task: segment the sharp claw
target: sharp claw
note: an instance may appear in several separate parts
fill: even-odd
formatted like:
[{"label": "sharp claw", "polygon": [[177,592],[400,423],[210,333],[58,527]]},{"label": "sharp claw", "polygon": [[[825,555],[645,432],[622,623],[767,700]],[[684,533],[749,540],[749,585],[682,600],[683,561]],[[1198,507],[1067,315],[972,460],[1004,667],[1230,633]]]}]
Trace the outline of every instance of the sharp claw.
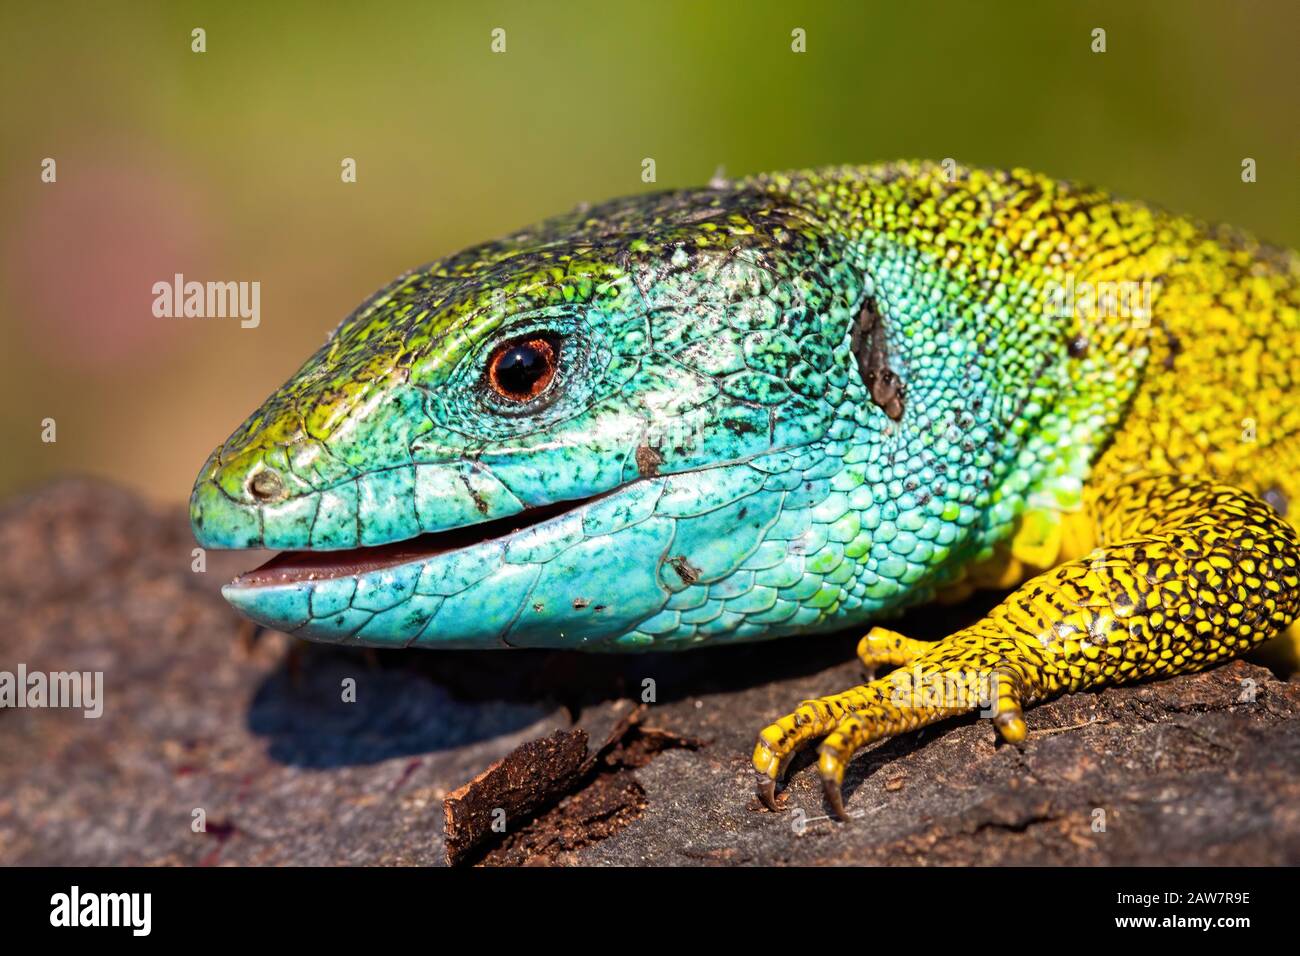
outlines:
[{"label": "sharp claw", "polygon": [[841,822],[847,822],[849,818],[844,807],[841,786],[833,777],[823,777],[823,787],[826,800],[830,805],[833,813]]},{"label": "sharp claw", "polygon": [[756,783],[756,792],[761,802],[772,812],[780,812],[784,809],[777,800],[775,791],[776,781],[764,774],[758,773]]}]

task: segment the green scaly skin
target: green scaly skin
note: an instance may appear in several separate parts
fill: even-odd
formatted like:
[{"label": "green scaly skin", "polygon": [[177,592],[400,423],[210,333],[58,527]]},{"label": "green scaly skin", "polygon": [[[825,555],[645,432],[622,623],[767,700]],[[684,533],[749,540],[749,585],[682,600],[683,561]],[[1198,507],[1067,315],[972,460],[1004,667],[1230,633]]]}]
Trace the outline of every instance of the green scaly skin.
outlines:
[{"label": "green scaly skin", "polygon": [[[578,211],[407,272],[371,298],[207,460],[190,503],[194,533],[202,546],[322,551],[377,546],[468,528],[394,548],[385,567],[244,577],[224,589],[228,600],[256,622],[314,640],[388,647],[556,647],[606,651],[683,648],[845,628],[929,600],[997,553],[1028,516],[1077,511],[1091,467],[1122,422],[1153,352],[1129,323],[1092,329],[1081,354],[1078,328],[1044,308],[1044,285],[1075,271],[1122,263],[1127,277],[1160,280],[1175,247],[1160,231],[1182,221],[1034,175],[899,164],[758,177],[712,188],[641,195]],[[522,405],[505,401],[490,387],[484,368],[500,343],[545,332],[559,342],[556,375],[540,396]],[[568,502],[557,513],[528,510]]]}]

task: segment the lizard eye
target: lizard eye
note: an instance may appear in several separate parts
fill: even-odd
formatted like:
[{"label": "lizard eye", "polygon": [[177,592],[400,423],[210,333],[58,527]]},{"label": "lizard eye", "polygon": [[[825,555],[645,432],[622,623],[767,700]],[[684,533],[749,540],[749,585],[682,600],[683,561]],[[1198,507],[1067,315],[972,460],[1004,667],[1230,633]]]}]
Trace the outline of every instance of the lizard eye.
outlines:
[{"label": "lizard eye", "polygon": [[529,401],[542,393],[550,384],[554,378],[558,355],[558,339],[544,334],[535,334],[501,344],[493,353],[488,363],[487,374],[488,383],[495,393],[508,400],[521,403]]}]

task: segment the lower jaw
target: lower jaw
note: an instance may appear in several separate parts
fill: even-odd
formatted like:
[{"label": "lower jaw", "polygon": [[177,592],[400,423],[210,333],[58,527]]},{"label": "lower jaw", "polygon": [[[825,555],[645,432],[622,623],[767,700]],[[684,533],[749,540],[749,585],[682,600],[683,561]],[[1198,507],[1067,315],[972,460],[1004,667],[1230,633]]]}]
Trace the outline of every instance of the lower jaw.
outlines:
[{"label": "lower jaw", "polygon": [[[635,529],[587,538],[581,534],[584,512],[594,498],[531,510],[507,519],[377,547],[333,552],[286,552],[234,580],[222,590],[228,602],[259,624],[315,641],[365,646],[450,648],[537,647],[623,649],[612,644],[662,608],[669,595],[654,581],[655,559],[671,541],[672,519],[651,516]],[[555,548],[555,557],[517,563],[505,555],[517,531],[542,526],[542,551],[546,535],[575,545]],[[595,579],[612,597],[589,589]]]},{"label": "lower jaw", "polygon": [[[389,648],[475,649],[525,647],[608,650],[645,648],[622,639],[642,621],[661,611],[669,596],[650,580],[599,593],[580,583],[585,576],[557,566],[560,561],[532,564],[513,564],[502,561],[502,547],[492,541],[463,552],[442,554],[357,575],[251,587],[226,586],[224,597],[245,615],[270,628],[318,642]],[[628,581],[613,562],[616,580]],[[644,561],[647,555],[638,549],[635,560]]]}]

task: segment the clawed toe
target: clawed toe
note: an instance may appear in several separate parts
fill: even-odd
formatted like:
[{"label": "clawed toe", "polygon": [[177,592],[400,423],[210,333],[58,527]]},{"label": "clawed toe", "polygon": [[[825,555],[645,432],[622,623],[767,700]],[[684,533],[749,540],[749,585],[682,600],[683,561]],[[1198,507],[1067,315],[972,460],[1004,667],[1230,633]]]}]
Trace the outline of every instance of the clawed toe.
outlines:
[{"label": "clawed toe", "polygon": [[766,809],[772,812],[784,812],[783,800],[779,800],[776,793],[776,781],[764,773],[757,773],[756,778],[756,792],[759,799]]},{"label": "clawed toe", "polygon": [[848,822],[849,817],[844,806],[841,783],[832,776],[823,776],[822,781],[825,798],[834,816],[841,822]]}]

